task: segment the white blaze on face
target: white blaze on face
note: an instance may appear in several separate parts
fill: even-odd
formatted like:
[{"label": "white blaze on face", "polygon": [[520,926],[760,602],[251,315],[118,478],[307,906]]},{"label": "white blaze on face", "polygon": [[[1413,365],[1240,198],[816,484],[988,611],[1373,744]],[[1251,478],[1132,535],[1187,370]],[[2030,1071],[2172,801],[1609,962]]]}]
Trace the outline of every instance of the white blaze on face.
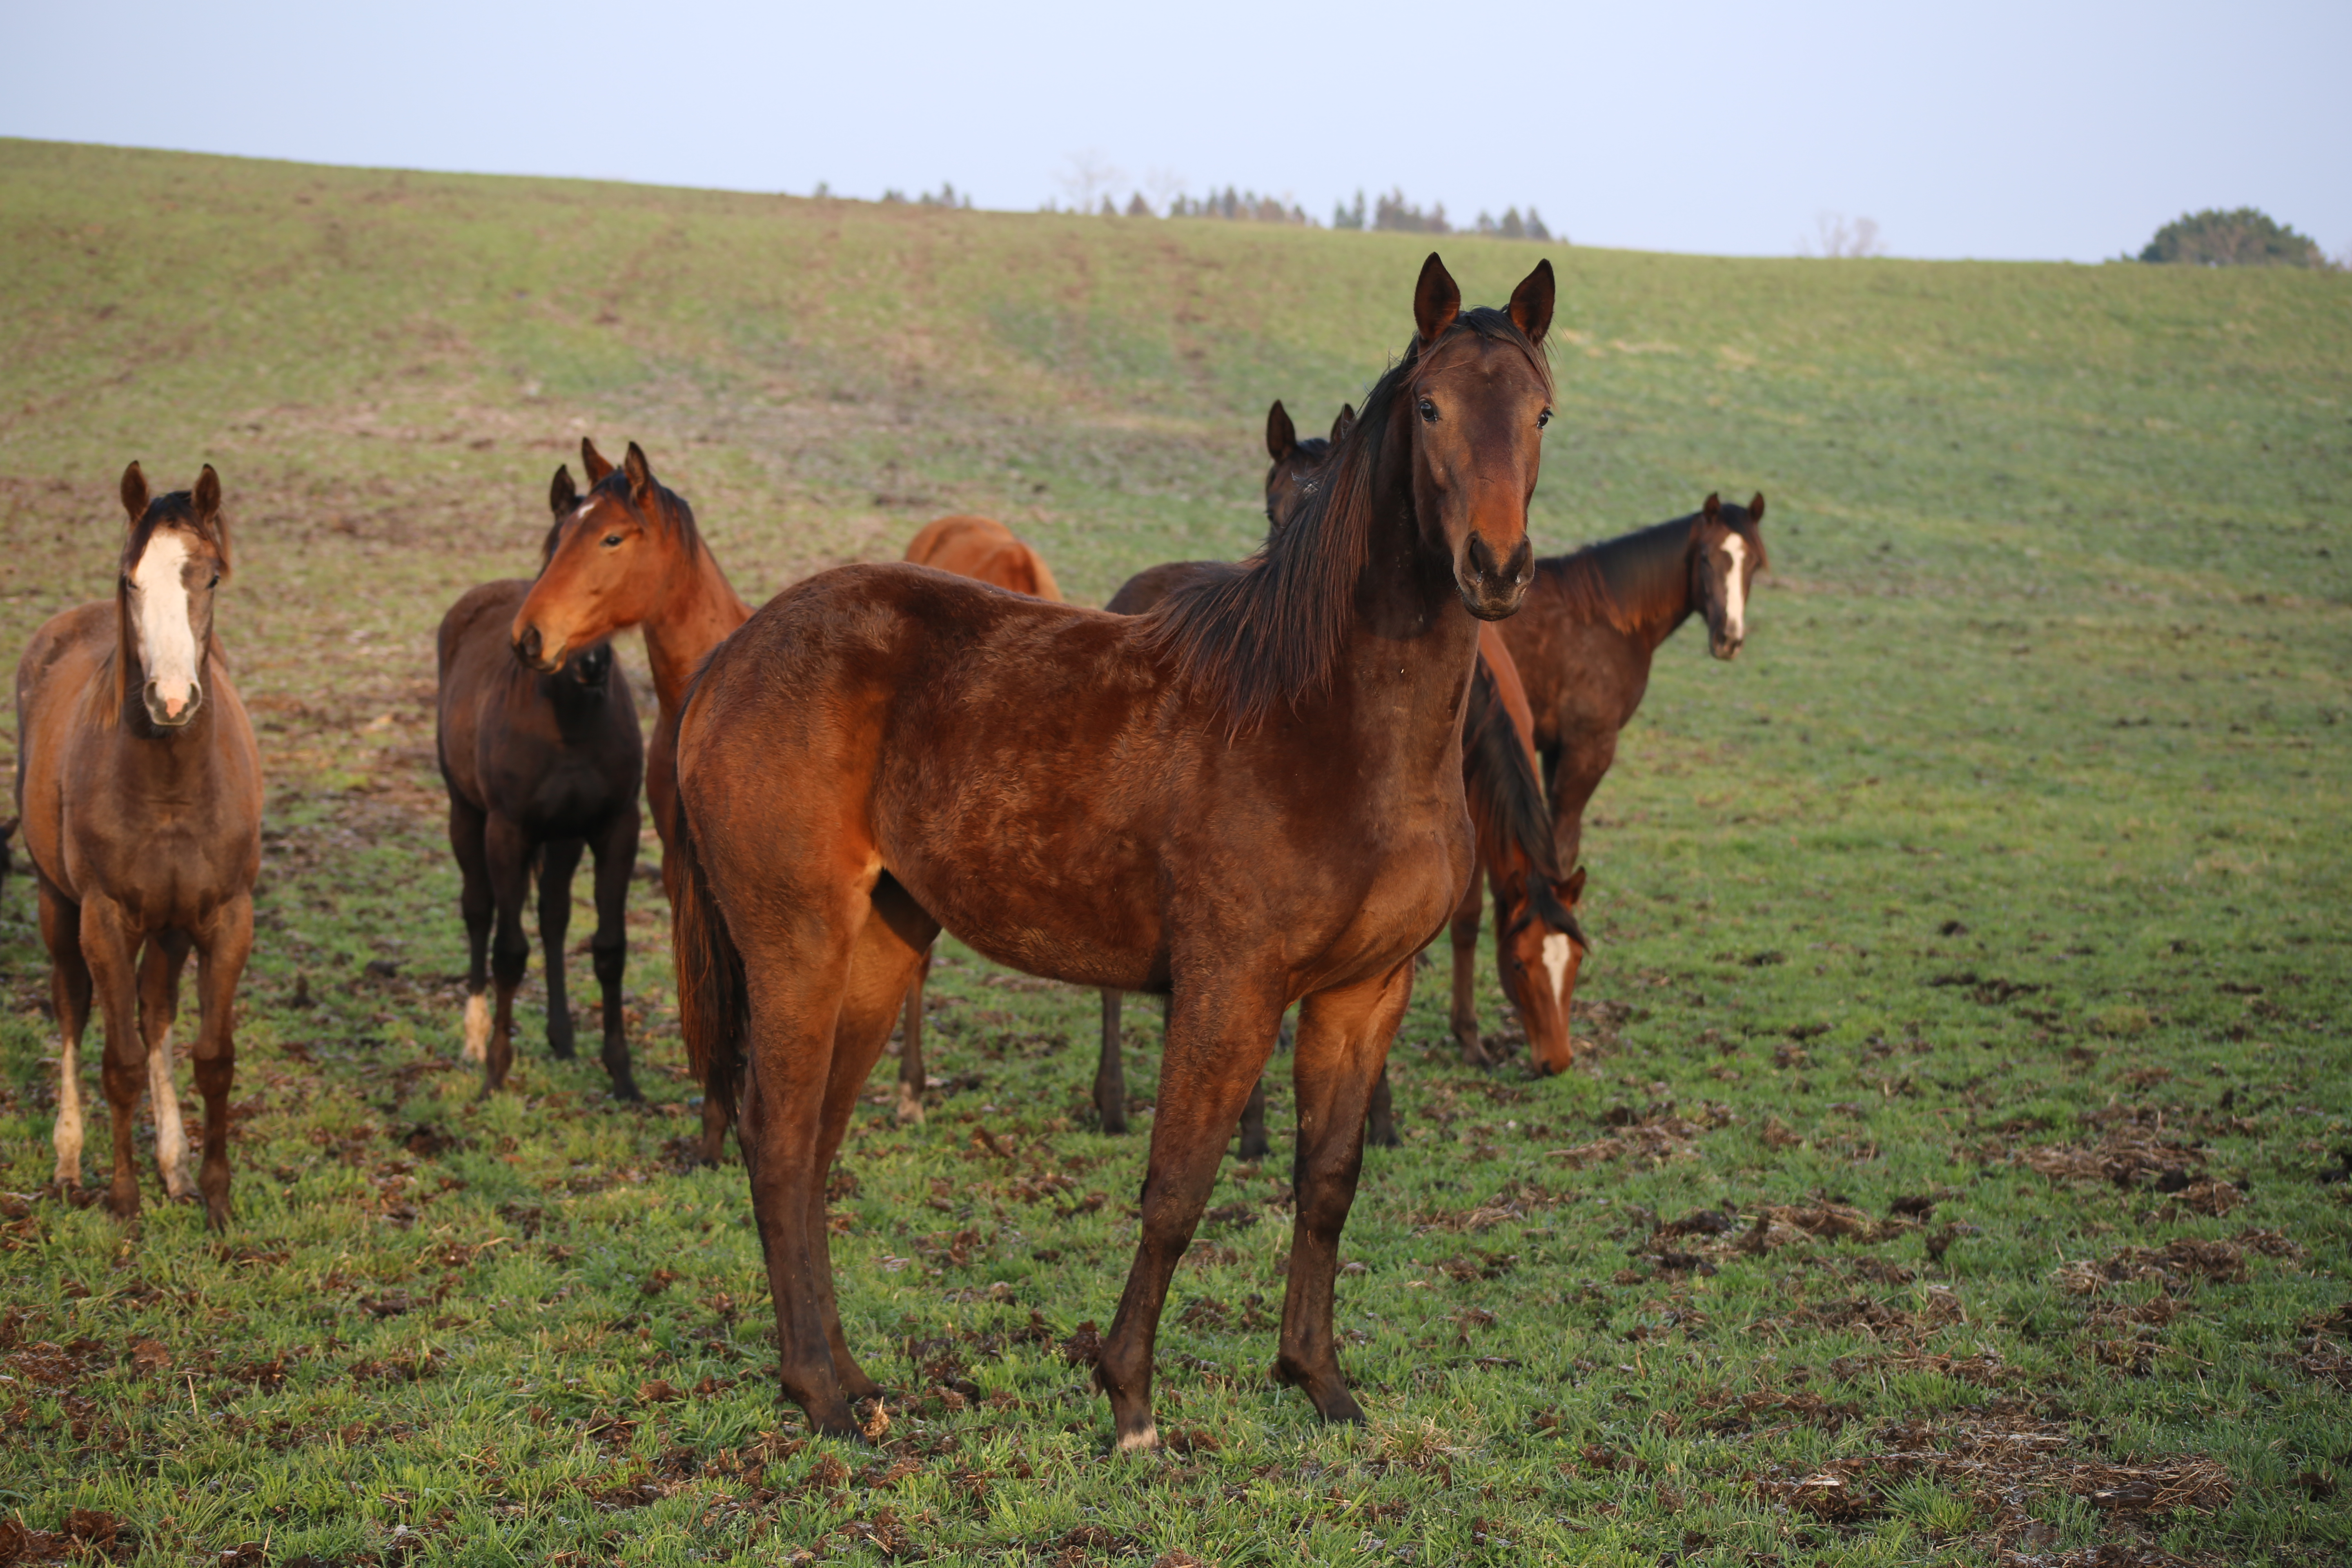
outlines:
[{"label": "white blaze on face", "polygon": [[196,649],[184,572],[188,557],[187,539],[175,530],[160,530],[152,537],[132,574],[140,657],[168,716],[176,718],[190,705],[196,679]]},{"label": "white blaze on face", "polygon": [[1542,962],[1551,979],[1555,1005],[1565,1005],[1564,988],[1572,956],[1571,939],[1564,933],[1551,932],[1545,937],[1542,946]]},{"label": "white blaze on face", "polygon": [[1736,532],[1726,539],[1724,547],[1731,563],[1725,585],[1725,636],[1734,644],[1744,640],[1744,624],[1746,584],[1745,562],[1747,548],[1744,539]]}]

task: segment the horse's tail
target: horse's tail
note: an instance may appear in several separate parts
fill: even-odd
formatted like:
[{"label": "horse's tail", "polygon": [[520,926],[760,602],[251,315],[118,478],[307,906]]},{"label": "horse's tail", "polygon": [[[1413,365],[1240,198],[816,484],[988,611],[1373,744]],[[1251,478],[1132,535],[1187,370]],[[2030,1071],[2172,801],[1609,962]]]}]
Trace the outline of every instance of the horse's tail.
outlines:
[{"label": "horse's tail", "polygon": [[682,798],[676,805],[673,836],[665,858],[665,871],[672,899],[674,946],[681,1028],[691,1071],[701,1080],[707,1100],[722,1110],[729,1122],[736,1118],[736,1089],[741,1071],[744,1033],[749,1015],[748,993],[741,959],[700,862]]}]

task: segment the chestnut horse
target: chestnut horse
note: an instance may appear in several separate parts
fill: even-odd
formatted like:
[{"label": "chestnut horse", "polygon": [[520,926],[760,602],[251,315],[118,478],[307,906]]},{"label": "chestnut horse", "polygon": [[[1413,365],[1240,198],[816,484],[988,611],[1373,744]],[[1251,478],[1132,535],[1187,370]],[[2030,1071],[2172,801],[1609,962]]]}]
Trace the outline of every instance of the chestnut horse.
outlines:
[{"label": "chestnut horse", "polygon": [[[37,631],[17,668],[17,808],[35,877],[61,1037],[55,1175],[66,1191],[79,1184],[84,1122],[77,1051],[94,994],[105,1034],[102,1079],[110,1111],[114,1162],[108,1207],[126,1218],[141,1207],[132,1154],[132,1116],[143,1081],[151,1095],[159,1164],[171,1198],[203,1195],[208,1226],[222,1230],[228,1221],[231,1173],[226,1152],[235,1059],[233,999],[253,941],[253,887],[259,868],[262,785],[257,742],[213,628],[217,587],[229,570],[229,539],[216,472],[207,464],[192,490],[153,497],[136,461],[123,474],[120,493],[130,520],[113,601],[87,604],[54,616]],[[194,1081],[205,1100],[202,1169],[193,1188],[186,1175],[187,1145],[172,1075],[171,1040],[181,968],[192,949],[198,956],[199,1023],[193,1054]]]},{"label": "chestnut horse", "polygon": [[[953,514],[925,525],[909,543],[903,560],[1051,602],[1063,602],[1055,578],[1040,554],[992,518]],[[924,1121],[923,1097],[929,1083],[921,1043],[924,994],[931,959],[929,952],[908,993],[904,1007],[896,1119],[900,1124],[919,1124]]]},{"label": "chestnut horse", "polygon": [[1333,457],[1330,480],[1242,574],[1182,590],[1149,616],[1127,617],[1049,604],[901,564],[838,567],[786,590],[712,654],[679,721],[673,911],[683,1035],[712,1100],[740,1100],[740,1132],[776,1313],[780,1384],[822,1434],[856,1432],[850,1402],[881,1392],[849,1352],[834,1293],[824,1214],[825,1175],[922,957],[942,925],[994,961],[1073,984],[1173,993],[1135,1260],[1096,1365],[1122,1448],[1153,1446],[1152,1348],[1169,1283],[1200,1216],[1235,1119],[1297,1000],[1297,1209],[1276,1372],[1329,1420],[1363,1418],[1339,1367],[1332,1325],[1336,1247],[1358,1183],[1365,1107],[1409,995],[1414,956],[1448,921],[1473,863],[1458,747],[1479,621],[1514,612],[1534,569],[1525,525],[1552,395],[1541,344],[1553,308],[1552,269],[1540,262],[1502,310],[1463,310],[1455,283],[1433,254],[1414,289],[1415,334]]},{"label": "chestnut horse", "polygon": [[1041,556],[998,521],[982,516],[950,515],[926,525],[910,542],[902,559],[910,563],[924,565],[1052,602],[1063,602],[1055,580]]},{"label": "chestnut horse", "polygon": [[1766,502],[1759,492],[1745,509],[1709,496],[1699,512],[1595,544],[1565,556],[1540,559],[1524,608],[1502,631],[1525,684],[1534,720],[1536,745],[1546,765],[1559,864],[1574,867],[1579,858],[1583,811],[1612,763],[1619,732],[1633,715],[1644,693],[1656,648],[1694,612],[1705,616],[1713,657],[1727,661],[1738,654],[1746,636],[1748,599],[1754,576],[1768,563],[1760,528]]},{"label": "chestnut horse", "polygon": [[[472,588],[446,613],[437,638],[436,752],[449,799],[448,833],[463,879],[462,903],[469,950],[464,1058],[483,1063],[485,1096],[504,1086],[512,1060],[512,1001],[529,959],[521,916],[535,864],[538,869],[540,932],[544,951],[548,1041],[552,1056],[571,1060],[576,1048],[563,973],[572,881],[583,849],[593,852],[597,925],[590,945],[603,1001],[603,1060],[617,1100],[637,1100],[623,1016],[626,896],[637,853],[644,750],[632,689],[607,640],[572,647],[557,673],[539,674],[514,657],[509,628],[531,583],[508,579]],[[572,475],[560,465],[549,498],[559,526],[579,505]],[[495,1016],[484,993],[495,916]]]},{"label": "chestnut horse", "polygon": [[542,569],[513,615],[511,640],[524,662],[544,674],[560,670],[570,653],[634,626],[642,627],[659,712],[646,762],[646,794],[657,834],[669,844],[676,794],[674,739],[677,716],[690,680],[712,649],[749,617],[751,609],[734,592],[702,538],[687,500],[657,482],[641,448],[633,441],[617,468],[584,437],[580,450],[591,489],[552,527]]}]

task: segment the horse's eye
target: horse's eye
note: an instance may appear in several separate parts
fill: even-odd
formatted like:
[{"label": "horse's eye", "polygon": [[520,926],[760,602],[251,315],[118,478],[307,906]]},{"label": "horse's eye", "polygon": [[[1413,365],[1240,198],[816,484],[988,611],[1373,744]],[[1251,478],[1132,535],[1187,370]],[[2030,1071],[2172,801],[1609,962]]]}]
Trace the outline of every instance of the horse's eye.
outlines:
[{"label": "horse's eye", "polygon": [[623,536],[615,532],[607,534],[601,542],[607,548],[618,546],[623,541]]},{"label": "horse's eye", "polygon": [[216,587],[221,579],[219,573],[215,572],[210,577],[207,587]]},{"label": "horse's eye", "polygon": [[1438,420],[1438,411],[1433,402],[1424,397],[1418,402],[1418,410],[1424,422],[1433,424]]},{"label": "horse's eye", "polygon": [[1539,413],[1537,421],[1539,430],[1546,428],[1552,416],[1552,411],[1548,408]]}]

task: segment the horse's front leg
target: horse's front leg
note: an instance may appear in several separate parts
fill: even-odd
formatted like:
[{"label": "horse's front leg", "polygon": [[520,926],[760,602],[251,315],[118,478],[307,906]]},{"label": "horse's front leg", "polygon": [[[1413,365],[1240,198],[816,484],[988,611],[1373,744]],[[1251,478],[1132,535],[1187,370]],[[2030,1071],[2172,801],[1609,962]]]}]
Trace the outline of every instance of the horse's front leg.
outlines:
[{"label": "horse's front leg", "polygon": [[1484,876],[1474,871],[1463,900],[1451,921],[1453,959],[1451,1028],[1465,1065],[1481,1067],[1495,1066],[1495,1060],[1484,1048],[1477,1020],[1475,999],[1476,952],[1481,921]]},{"label": "horse's front leg", "polygon": [[140,970],[140,1024],[148,1072],[151,1109],[155,1127],[157,1162],[169,1197],[175,1201],[192,1199],[197,1192],[187,1173],[188,1146],[173,1075],[172,1035],[176,1017],[177,987],[192,942],[187,932],[174,929],[153,933],[148,940]]},{"label": "horse's front leg", "polygon": [[491,956],[491,973],[495,996],[494,1012],[484,1060],[484,1096],[504,1086],[513,1059],[513,997],[526,972],[530,945],[522,926],[522,911],[530,891],[531,841],[523,827],[511,817],[494,813],[488,817],[485,837],[485,857],[495,908],[495,927]]},{"label": "horse's front leg", "polygon": [[562,1061],[575,1058],[575,1036],[568,1001],[565,944],[572,910],[572,883],[586,843],[581,838],[551,839],[542,846],[539,873],[539,924],[544,961],[547,1039],[551,1055]]},{"label": "horse's front leg", "polygon": [[448,837],[461,873],[461,912],[468,939],[468,968],[463,1021],[462,1061],[486,1062],[492,1028],[491,1006],[488,996],[488,950],[496,908],[486,847],[487,817],[481,810],[458,796],[452,786],[448,824]]},{"label": "horse's front leg", "polygon": [[132,1144],[135,1109],[145,1080],[145,1052],[136,1020],[137,962],[141,935],[132,926],[127,910],[102,894],[91,894],[80,905],[79,939],[101,1017],[104,1036],[102,1082],[110,1105],[113,1150],[113,1171],[107,1201],[109,1210],[121,1219],[135,1216],[141,1205]]},{"label": "horse's front leg", "polygon": [[194,1055],[195,1084],[205,1101],[203,1160],[198,1184],[205,1201],[208,1226],[216,1232],[226,1228],[231,1175],[226,1149],[235,1064],[234,1000],[252,945],[253,908],[249,892],[229,900],[216,910],[207,930],[200,932],[198,991],[201,1014]]},{"label": "horse's front leg", "polygon": [[1223,984],[1179,984],[1167,1027],[1142,1201],[1141,1232],[1133,1266],[1097,1363],[1097,1375],[1111,1404],[1118,1445],[1123,1449],[1154,1447],[1158,1441],[1151,1403],[1152,1361],[1157,1327],[1172,1275],[1193,1235],[1237,1117],[1273,1051],[1285,999],[1276,992],[1253,996],[1230,979]]},{"label": "horse's front leg", "polygon": [[633,798],[606,825],[595,843],[594,898],[598,922],[590,945],[602,998],[602,1058],[616,1100],[634,1101],[643,1098],[635,1083],[625,1026],[624,980],[626,962],[626,901],[634,872],[640,832],[640,816]]},{"label": "horse's front leg", "polygon": [[1280,1379],[1302,1389],[1326,1420],[1360,1422],[1364,1412],[1347,1387],[1336,1356],[1333,1318],[1338,1241],[1352,1204],[1361,1163],[1362,1131],[1372,1083],[1383,1068],[1389,1046],[1410,998],[1411,962],[1375,981],[1308,997],[1302,1006],[1295,1065],[1299,1142],[1296,1165],[1297,1210],[1277,1365]]}]

